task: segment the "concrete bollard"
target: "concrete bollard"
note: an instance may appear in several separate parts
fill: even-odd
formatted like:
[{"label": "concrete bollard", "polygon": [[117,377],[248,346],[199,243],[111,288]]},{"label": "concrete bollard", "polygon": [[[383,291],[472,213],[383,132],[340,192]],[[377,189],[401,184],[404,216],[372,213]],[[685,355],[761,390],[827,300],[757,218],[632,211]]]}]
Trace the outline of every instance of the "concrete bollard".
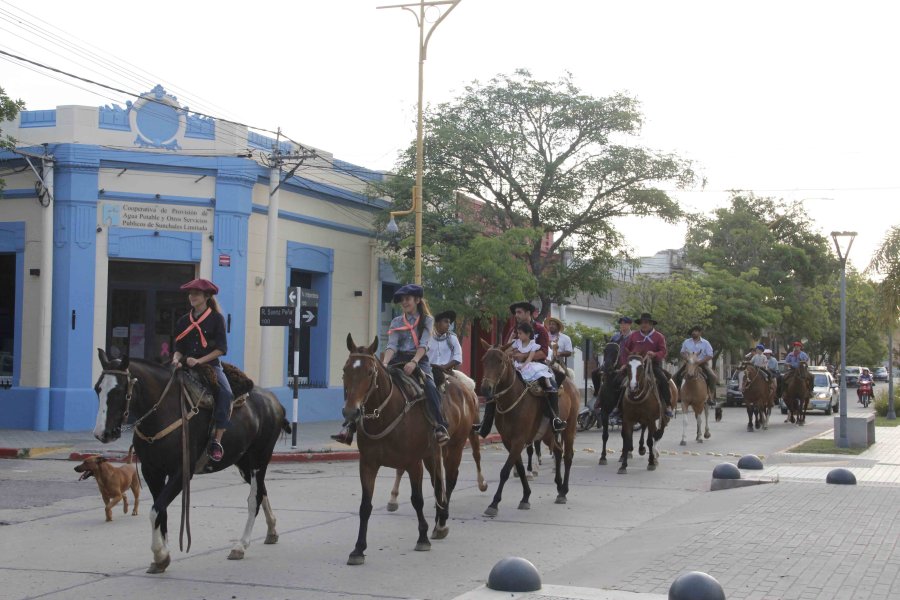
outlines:
[{"label": "concrete bollard", "polygon": [[835,468],[828,472],[826,479],[826,483],[830,484],[851,485],[856,485],[857,483],[856,478],[852,471],[845,468]]},{"label": "concrete bollard", "polygon": [[541,590],[541,579],[537,569],[529,560],[519,557],[507,557],[496,563],[489,574],[487,587],[494,590],[509,592],[529,592]]},{"label": "concrete bollard", "polygon": [[749,454],[741,457],[739,460],[737,465],[739,469],[758,470],[764,469],[763,463],[759,457],[753,454]]},{"label": "concrete bollard", "polygon": [[714,469],[712,475],[713,479],[741,479],[741,474],[739,469],[734,465],[730,463],[719,463]]},{"label": "concrete bollard", "polygon": [[725,600],[725,593],[720,583],[715,578],[705,573],[696,571],[692,571],[683,574],[676,578],[670,587],[668,594],[668,600]]}]

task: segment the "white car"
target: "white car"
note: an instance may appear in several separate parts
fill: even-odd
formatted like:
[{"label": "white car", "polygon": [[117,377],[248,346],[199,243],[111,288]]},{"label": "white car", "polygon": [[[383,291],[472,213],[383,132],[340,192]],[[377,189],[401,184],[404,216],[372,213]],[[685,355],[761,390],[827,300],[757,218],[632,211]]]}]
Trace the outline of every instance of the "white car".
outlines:
[{"label": "white car", "polygon": [[[825,415],[830,415],[839,410],[839,387],[827,370],[812,368],[810,370],[814,379],[813,395],[808,404],[807,411],[818,410],[823,411]],[[779,401],[782,414],[787,414],[787,408],[783,400]]]}]

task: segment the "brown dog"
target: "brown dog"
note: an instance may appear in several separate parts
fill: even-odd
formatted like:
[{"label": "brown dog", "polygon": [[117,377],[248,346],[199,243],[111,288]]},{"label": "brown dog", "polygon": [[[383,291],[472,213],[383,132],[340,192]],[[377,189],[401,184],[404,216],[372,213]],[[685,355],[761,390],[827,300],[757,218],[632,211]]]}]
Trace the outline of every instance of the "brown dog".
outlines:
[{"label": "brown dog", "polygon": [[73,469],[81,474],[80,481],[92,476],[97,480],[98,487],[105,505],[106,521],[112,521],[112,508],[121,500],[123,504],[123,512],[127,514],[128,510],[128,501],[125,493],[130,486],[134,499],[133,516],[137,515],[141,483],[136,469],[132,462],[133,446],[128,453],[125,464],[117,468],[107,462],[106,458],[99,456],[89,457]]}]

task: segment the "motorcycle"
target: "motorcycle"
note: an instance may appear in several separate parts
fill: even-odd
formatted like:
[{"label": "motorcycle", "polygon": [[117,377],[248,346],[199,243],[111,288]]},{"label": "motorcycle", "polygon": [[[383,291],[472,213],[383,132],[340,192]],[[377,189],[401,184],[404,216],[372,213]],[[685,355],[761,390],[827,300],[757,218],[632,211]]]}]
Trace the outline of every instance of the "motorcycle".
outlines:
[{"label": "motorcycle", "polygon": [[[578,427],[578,431],[586,431],[594,427],[601,428],[601,423],[600,410],[592,408],[584,405],[580,410],[577,419]],[[621,427],[622,422],[621,418],[618,414],[616,417],[610,419],[610,428]],[[634,431],[640,431],[640,424],[634,424]]]},{"label": "motorcycle", "polygon": [[868,407],[873,398],[873,383],[868,381],[860,382],[857,391],[860,403],[866,408]]}]

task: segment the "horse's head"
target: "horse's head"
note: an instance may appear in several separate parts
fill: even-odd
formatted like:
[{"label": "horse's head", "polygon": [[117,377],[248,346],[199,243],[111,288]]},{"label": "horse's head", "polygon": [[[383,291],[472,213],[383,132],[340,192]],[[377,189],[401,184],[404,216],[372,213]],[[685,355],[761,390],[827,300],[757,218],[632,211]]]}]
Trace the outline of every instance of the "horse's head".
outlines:
[{"label": "horse's head", "polygon": [[619,344],[614,342],[609,342],[604,346],[603,355],[603,364],[604,368],[607,372],[611,372],[617,367],[619,358],[620,348],[621,348]]},{"label": "horse's head", "polygon": [[343,382],[345,402],[342,412],[345,419],[354,420],[359,417],[367,400],[377,387],[377,382],[380,362],[375,353],[378,347],[378,337],[376,336],[369,347],[357,346],[348,332],[347,345],[350,354],[343,368]]},{"label": "horse's head", "polygon": [[639,382],[644,376],[647,369],[645,365],[645,358],[636,354],[632,354],[628,359],[626,365],[629,371],[629,388],[632,392],[636,390]]},{"label": "horse's head", "polygon": [[103,370],[94,388],[99,400],[99,408],[93,433],[96,439],[103,443],[107,443],[117,440],[121,435],[121,430],[128,417],[129,406],[136,381],[128,369],[128,358],[109,360],[104,350],[98,348],[98,354]]},{"label": "horse's head", "polygon": [[686,378],[695,378],[699,375],[698,370],[698,356],[696,352],[685,353],[685,372],[684,374]]},{"label": "horse's head", "polygon": [[483,368],[482,373],[482,383],[481,388],[482,394],[488,398],[492,398],[497,386],[512,368],[510,356],[506,352],[511,345],[511,343],[499,346],[492,346],[483,340],[480,341],[486,351],[482,359]]}]

